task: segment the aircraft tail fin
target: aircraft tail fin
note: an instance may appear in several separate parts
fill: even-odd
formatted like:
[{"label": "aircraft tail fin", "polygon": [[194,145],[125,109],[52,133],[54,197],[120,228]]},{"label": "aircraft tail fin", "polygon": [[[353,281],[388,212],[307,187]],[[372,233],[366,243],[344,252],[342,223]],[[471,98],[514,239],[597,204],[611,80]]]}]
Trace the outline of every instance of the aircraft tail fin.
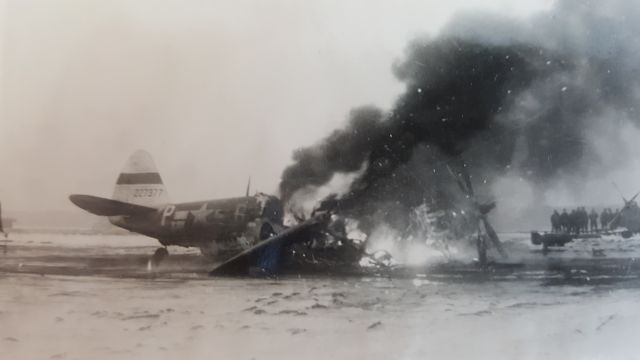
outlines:
[{"label": "aircraft tail fin", "polygon": [[130,156],[117,180],[113,196],[114,200],[126,203],[150,207],[155,207],[169,203],[168,194],[153,160],[148,152],[142,150],[138,150]]},{"label": "aircraft tail fin", "polygon": [[70,201],[74,203],[77,206],[93,214],[101,216],[122,216],[120,215],[128,216],[148,213],[157,211],[153,208],[104,198],[88,195],[79,195],[75,194],[69,196]]}]

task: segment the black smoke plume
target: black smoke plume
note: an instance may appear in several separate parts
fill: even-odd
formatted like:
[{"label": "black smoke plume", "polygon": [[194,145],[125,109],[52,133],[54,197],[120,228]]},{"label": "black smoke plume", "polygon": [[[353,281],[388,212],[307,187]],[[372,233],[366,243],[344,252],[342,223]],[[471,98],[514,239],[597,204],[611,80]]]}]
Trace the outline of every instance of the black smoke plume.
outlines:
[{"label": "black smoke plume", "polygon": [[[474,177],[474,181],[488,188],[500,176],[515,173],[540,188],[565,174],[586,175],[598,160],[598,153],[589,146],[589,136],[596,125],[610,126],[621,121],[634,121],[640,63],[618,57],[624,55],[640,60],[640,56],[615,41],[628,27],[614,24],[596,40],[606,41],[613,37],[609,46],[615,54],[597,51],[604,44],[593,44],[593,39],[577,39],[571,35],[576,29],[560,29],[552,19],[557,16],[571,24],[593,25],[605,21],[593,14],[599,9],[575,8],[581,3],[562,0],[550,14],[530,20],[537,30],[496,18],[500,24],[506,24],[512,39],[488,30],[470,31],[487,28],[485,21],[472,17],[456,19],[438,39],[413,41],[408,48],[405,58],[394,66],[394,74],[407,88],[388,112],[370,106],[352,110],[347,127],[335,131],[316,145],[297,150],[293,157],[294,163],[283,172],[280,191],[284,201],[294,201],[296,191],[324,185],[337,173],[354,173],[364,168],[345,195],[333,201],[342,211],[372,224],[381,218],[388,223],[404,226],[403,219],[409,210],[424,202],[434,209],[454,209],[461,196],[447,167],[466,167]],[[640,14],[638,6],[616,1],[612,11]]]}]

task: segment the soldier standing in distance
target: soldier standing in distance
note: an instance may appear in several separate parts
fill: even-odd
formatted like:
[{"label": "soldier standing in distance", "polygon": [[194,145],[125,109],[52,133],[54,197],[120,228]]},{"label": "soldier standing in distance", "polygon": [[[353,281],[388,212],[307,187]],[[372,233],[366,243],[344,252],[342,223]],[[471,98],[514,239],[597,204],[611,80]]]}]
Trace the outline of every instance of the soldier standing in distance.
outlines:
[{"label": "soldier standing in distance", "polygon": [[561,230],[564,232],[569,232],[569,228],[570,224],[569,214],[567,213],[566,209],[563,209],[563,211],[561,215],[560,216],[560,220]]},{"label": "soldier standing in distance", "polygon": [[[586,217],[585,214],[587,212],[583,212],[583,208],[582,207],[578,207],[577,211],[578,215],[578,223],[579,231],[581,234],[584,230],[585,222],[585,217],[588,219],[588,214]],[[587,221],[588,224],[588,220]]]},{"label": "soldier standing in distance", "polygon": [[554,210],[553,214],[552,214],[550,219],[551,221],[551,228],[554,233],[560,232],[560,215],[557,210]]},{"label": "soldier standing in distance", "polygon": [[577,210],[573,209],[569,212],[568,217],[568,232],[570,233],[574,233],[576,229],[576,211]]},{"label": "soldier standing in distance", "polygon": [[581,207],[576,208],[575,221],[576,234],[580,234],[582,232],[583,224],[583,216]]},{"label": "soldier standing in distance", "polygon": [[584,227],[585,215],[583,212],[583,211],[582,207],[578,207],[576,211],[577,224],[578,232],[579,233],[583,232]]},{"label": "soldier standing in distance", "polygon": [[593,207],[589,215],[590,224],[590,228],[591,232],[597,232],[598,230],[598,222],[597,224],[598,218],[598,214]]}]

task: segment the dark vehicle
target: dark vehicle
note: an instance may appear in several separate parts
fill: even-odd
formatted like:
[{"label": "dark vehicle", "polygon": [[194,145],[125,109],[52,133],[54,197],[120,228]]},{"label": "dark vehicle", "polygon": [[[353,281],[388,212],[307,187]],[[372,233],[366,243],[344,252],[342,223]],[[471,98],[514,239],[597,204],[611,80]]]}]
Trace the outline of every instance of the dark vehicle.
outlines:
[{"label": "dark vehicle", "polygon": [[543,249],[553,246],[563,247],[567,243],[573,241],[573,236],[568,233],[550,233],[540,234],[539,232],[533,231],[531,234],[531,241],[533,245],[543,245]]}]

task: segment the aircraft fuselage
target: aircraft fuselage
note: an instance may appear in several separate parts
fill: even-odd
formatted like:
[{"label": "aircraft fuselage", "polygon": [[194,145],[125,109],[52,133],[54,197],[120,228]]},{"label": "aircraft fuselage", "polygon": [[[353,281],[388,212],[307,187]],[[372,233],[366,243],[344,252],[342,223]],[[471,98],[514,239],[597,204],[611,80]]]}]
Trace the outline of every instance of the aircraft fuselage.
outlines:
[{"label": "aircraft fuselage", "polygon": [[282,224],[283,213],[280,201],[276,197],[259,194],[255,196],[242,197],[195,202],[172,204],[157,206],[156,211],[144,214],[112,216],[108,217],[111,223],[124,229],[158,239],[163,246],[173,245],[188,247],[198,247],[206,255],[216,255],[227,252],[236,252],[250,247],[269,236]]}]

